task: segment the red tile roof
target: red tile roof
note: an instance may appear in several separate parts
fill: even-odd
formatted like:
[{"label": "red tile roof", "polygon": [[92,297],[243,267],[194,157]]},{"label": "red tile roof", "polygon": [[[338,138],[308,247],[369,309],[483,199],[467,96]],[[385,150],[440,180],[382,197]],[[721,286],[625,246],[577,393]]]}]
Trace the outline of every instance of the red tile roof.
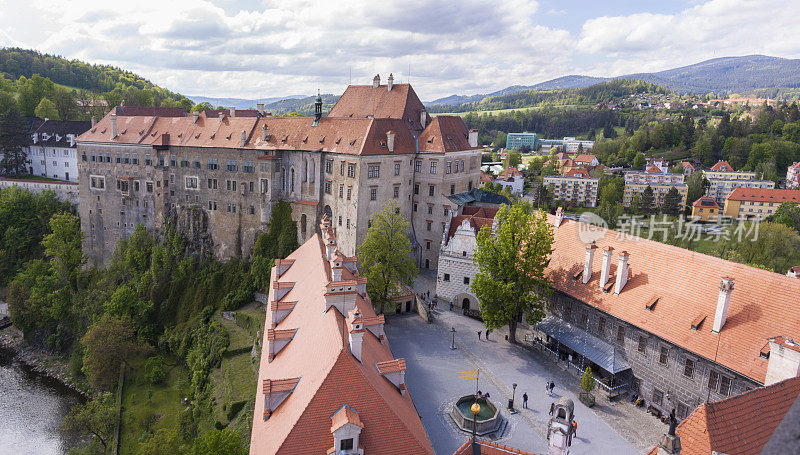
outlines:
[{"label": "red tile roof", "polygon": [[426,110],[410,84],[394,84],[391,91],[386,84],[375,87],[368,85],[349,85],[345,91],[331,110],[327,117],[352,118],[384,118],[399,119],[405,129],[422,130],[426,125],[420,125],[420,111]]},{"label": "red tile roof", "polygon": [[740,188],[735,189],[728,195],[727,200],[744,201],[773,202],[778,204],[791,201],[800,202],[800,190],[755,188]]},{"label": "red tile roof", "polygon": [[484,226],[491,226],[494,218],[499,208],[495,208],[475,206],[465,206],[462,211],[462,215],[459,215],[451,219],[447,238],[445,243],[448,243],[464,220],[469,220],[472,227],[476,233]]},{"label": "red tile roof", "polygon": [[[326,453],[333,443],[331,431],[332,417],[345,405],[356,411],[359,422],[364,425],[359,440],[366,453],[381,455],[434,453],[410,396],[404,387],[400,389],[381,375],[375,364],[396,361],[385,338],[381,339],[368,330],[362,332],[361,362],[350,352],[348,327],[351,320],[334,306],[327,309],[324,294],[331,278],[331,263],[323,258],[324,248],[320,235],[316,234],[287,257],[295,262],[278,279],[276,268],[272,269],[270,281],[296,283],[281,300],[297,302],[291,312],[277,325],[276,329],[298,328],[293,338],[270,363],[267,349],[262,350],[259,373],[259,387],[266,380],[299,379],[291,394],[263,421],[265,401],[261,388],[257,391],[251,438],[251,453],[285,454]],[[364,321],[377,317],[366,294],[355,294],[356,306]],[[270,328],[271,312],[276,310],[269,308],[265,330]],[[276,295],[273,286],[268,297],[272,302]],[[349,272],[342,279],[354,278]],[[350,413],[348,418],[353,420],[356,414]]]},{"label": "red tile roof", "polygon": [[381,374],[394,373],[404,371],[406,370],[406,366],[405,359],[401,358],[376,363],[376,367]]},{"label": "red tile roof", "polygon": [[[477,444],[479,445],[481,455],[507,455],[511,454],[522,455],[537,455],[532,452],[529,452],[517,449],[497,443],[485,440],[477,440]],[[472,439],[470,439],[456,450],[453,455],[473,455],[472,446]]]},{"label": "red tile roof", "polygon": [[715,402],[701,404],[677,427],[676,434],[681,437],[681,454],[710,454],[714,452],[734,455],[759,454],[800,394],[800,378],[791,378],[766,387],[761,387],[739,395]]},{"label": "red tile roof", "polygon": [[692,203],[692,207],[704,207],[715,208],[719,209],[719,206],[713,198],[706,196],[702,196]]},{"label": "red tile roof", "polygon": [[[585,245],[579,238],[579,221],[564,220],[554,234],[554,250],[547,271],[556,289],[707,359],[717,358],[716,362],[762,384],[766,378],[767,360],[760,357],[760,351],[770,338],[779,335],[800,339],[800,306],[796,304],[800,289],[800,280],[785,275],[740,264],[654,241],[632,237],[608,229],[596,243],[599,248],[613,246],[617,251],[626,250],[629,254],[630,279],[620,294],[605,293],[598,289],[602,255],[595,254],[589,284],[585,285],[571,278],[584,267]],[[736,286],[731,295],[727,321],[718,335],[710,331],[714,319],[721,277],[733,277]],[[646,311],[643,306],[655,296],[661,297],[654,311]],[[708,318],[696,332],[690,329],[698,315]],[[612,283],[616,274],[617,261],[615,257],[611,266]],[[554,223],[555,215],[548,218]]]},{"label": "red tile roof", "polygon": [[481,147],[471,147],[468,140],[468,130],[462,118],[458,116],[436,116],[420,135],[418,139],[418,145],[420,153],[443,153],[467,150],[479,149]]},{"label": "red tile roof", "polygon": [[590,164],[593,160],[597,159],[595,155],[585,154],[581,154],[577,156],[572,159],[577,163],[581,163]]},{"label": "red tile roof", "polygon": [[358,412],[347,405],[343,405],[336,413],[331,416],[331,431],[334,431],[349,423],[357,426],[363,428],[364,426],[359,417]]},{"label": "red tile roof", "polygon": [[589,173],[586,169],[582,168],[577,168],[569,171],[564,175],[567,177],[590,177]]},{"label": "red tile roof", "polygon": [[722,160],[719,160],[718,162],[713,165],[710,169],[712,171],[732,171],[734,170],[730,164],[726,161]]},{"label": "red tile roof", "polygon": [[661,169],[653,165],[652,165],[646,169],[645,172],[648,173],[662,173]]}]

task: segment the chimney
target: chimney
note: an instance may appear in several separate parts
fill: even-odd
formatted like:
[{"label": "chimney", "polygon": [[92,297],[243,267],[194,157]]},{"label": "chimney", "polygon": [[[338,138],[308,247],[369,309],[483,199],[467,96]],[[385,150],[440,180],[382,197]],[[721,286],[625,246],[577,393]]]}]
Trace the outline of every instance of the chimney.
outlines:
[{"label": "chimney", "polygon": [[765,382],[765,386],[791,378],[800,376],[800,344],[789,338],[782,336],[769,338],[769,357]]},{"label": "chimney", "polygon": [[373,88],[378,88],[380,84],[380,77],[377,73],[373,79]]},{"label": "chimney", "polygon": [[221,122],[224,118],[225,114],[224,115],[224,110],[220,110],[218,117]]},{"label": "chimney", "polygon": [[420,121],[421,127],[424,129],[426,127],[427,117],[427,113],[424,108],[421,110],[420,111]]},{"label": "chimney", "polygon": [[599,289],[602,290],[607,283],[609,279],[610,274],[611,258],[614,248],[610,246],[603,249],[603,257],[602,262],[601,275],[599,285]]},{"label": "chimney", "polygon": [[229,114],[231,118],[234,118],[235,116],[235,107],[230,107],[229,110]]},{"label": "chimney", "polygon": [[353,315],[351,322],[350,320],[351,328],[349,332],[349,343],[351,352],[361,363],[362,344],[364,332],[363,323],[360,313],[357,310]]},{"label": "chimney", "polygon": [[388,76],[387,85],[388,91],[391,91],[392,89],[394,80],[393,75],[391,72],[389,78]]},{"label": "chimney", "polygon": [[261,137],[262,141],[266,141],[267,140],[268,132],[268,127],[266,123],[265,122],[262,126],[262,132]]},{"label": "chimney", "polygon": [[199,118],[199,112],[195,111],[193,112],[192,113],[192,122],[193,124],[197,123],[197,122]]},{"label": "chimney", "polygon": [[556,210],[554,222],[554,227],[557,228],[562,224],[563,220],[563,207],[558,207]]},{"label": "chimney", "polygon": [[787,271],[787,276],[795,278],[800,278],[800,266],[795,266],[791,268],[790,268],[788,272]]},{"label": "chimney", "polygon": [[115,114],[110,114],[111,128],[111,135],[112,139],[117,137],[117,115]]},{"label": "chimney", "polygon": [[257,110],[259,113],[259,114],[263,115],[264,113],[265,104],[263,103],[257,103]]},{"label": "chimney", "polygon": [[91,119],[91,126],[92,128],[96,127],[97,122],[97,118],[96,116],[92,116]]},{"label": "chimney", "polygon": [[241,141],[240,139],[241,144],[240,147],[244,147],[247,141],[247,135],[246,131],[243,130],[241,133]]},{"label": "chimney", "polygon": [[469,145],[474,148],[478,147],[478,130],[476,129],[471,129],[469,132],[468,139]]},{"label": "chimney", "polygon": [[582,281],[583,284],[587,284],[591,277],[592,273],[593,258],[595,250],[598,248],[594,243],[586,246],[586,253]]},{"label": "chimney", "polygon": [[616,281],[615,286],[614,294],[619,295],[622,290],[627,282],[629,272],[628,263],[629,255],[626,251],[622,251],[618,256],[618,264]]},{"label": "chimney", "polygon": [[387,147],[389,152],[392,153],[394,152],[395,134],[393,131],[388,131],[387,134]]},{"label": "chimney", "polygon": [[715,315],[714,323],[712,328],[712,332],[719,333],[726,322],[730,298],[734,285],[734,280],[730,277],[723,277],[720,281],[718,298]]},{"label": "chimney", "polygon": [[[32,143],[34,144],[38,143],[38,139],[39,135],[38,133],[33,133],[32,136]],[[791,269],[790,272],[791,274]]]}]

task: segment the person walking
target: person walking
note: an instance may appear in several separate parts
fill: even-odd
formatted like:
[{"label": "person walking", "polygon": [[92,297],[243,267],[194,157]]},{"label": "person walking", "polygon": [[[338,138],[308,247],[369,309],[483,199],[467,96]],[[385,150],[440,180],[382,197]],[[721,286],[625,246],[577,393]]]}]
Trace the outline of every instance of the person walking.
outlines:
[{"label": "person walking", "polygon": [[489,329],[487,329],[485,334],[485,338],[488,342],[489,338],[489,335],[491,330]]},{"label": "person walking", "polygon": [[573,436],[577,437],[577,430],[578,424],[577,426],[577,421],[573,420],[571,431],[572,431]]},{"label": "person walking", "polygon": [[550,396],[551,393],[549,385],[550,383],[549,379],[545,384],[545,391],[548,396]]},{"label": "person walking", "polygon": [[527,408],[528,397],[526,392],[524,392],[522,397],[523,399],[523,408]]},{"label": "person walking", "polygon": [[450,302],[449,308],[451,312],[452,311],[453,311],[454,306],[453,302]]},{"label": "person walking", "polygon": [[480,330],[477,331],[478,339],[481,340],[481,337],[482,331]]},{"label": "person walking", "polygon": [[553,416],[554,412],[554,404],[555,403],[551,402],[550,410],[549,411],[549,415],[552,416]]},{"label": "person walking", "polygon": [[555,386],[554,382],[551,380],[549,384],[549,394],[552,396]]}]

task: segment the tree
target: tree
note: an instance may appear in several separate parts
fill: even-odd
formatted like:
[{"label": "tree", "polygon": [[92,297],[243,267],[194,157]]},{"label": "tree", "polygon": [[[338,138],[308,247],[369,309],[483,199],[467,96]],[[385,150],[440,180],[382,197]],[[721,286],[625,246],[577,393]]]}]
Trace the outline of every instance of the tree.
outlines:
[{"label": "tree", "polygon": [[254,256],[261,256],[270,259],[284,258],[298,247],[297,234],[297,224],[292,218],[292,209],[290,203],[280,200],[273,208],[271,216],[267,226],[267,232],[259,236],[254,246],[253,253]]},{"label": "tree", "polygon": [[607,224],[609,228],[613,229],[617,227],[618,222],[624,213],[624,208],[622,203],[603,200],[599,206],[597,213]]},{"label": "tree", "polygon": [[654,192],[651,186],[649,184],[641,194],[640,204],[639,208],[641,212],[646,213],[650,213],[653,209],[655,203],[655,199]]},{"label": "tree", "polygon": [[138,350],[138,345],[135,336],[135,331],[130,319],[126,317],[118,318],[105,313],[89,330],[84,336],[81,341],[85,351],[83,371],[87,378],[94,387],[100,390],[108,390],[112,388],[119,375],[120,363],[126,363]]},{"label": "tree", "polygon": [[55,104],[47,98],[42,98],[36,108],[34,112],[35,116],[43,119],[60,120],[60,116]]},{"label": "tree", "polygon": [[71,431],[83,436],[92,436],[101,443],[103,447],[107,450],[111,440],[116,423],[116,406],[114,398],[112,394],[107,391],[98,395],[82,404],[75,405],[70,411],[64,419],[63,424],[64,429]]},{"label": "tree", "polygon": [[639,169],[643,169],[646,164],[646,160],[645,156],[642,152],[638,152],[635,156],[632,164],[634,168]]},{"label": "tree", "polygon": [[138,445],[137,451],[137,455],[173,455],[181,453],[186,453],[187,447],[182,443],[181,438],[177,430],[173,429],[157,429],[147,441]]},{"label": "tree", "polygon": [[604,127],[603,130],[603,137],[607,139],[613,139],[617,137],[617,134],[616,130],[611,126],[612,125],[607,123]]},{"label": "tree", "polygon": [[687,189],[687,202],[693,202],[705,194],[710,184],[708,180],[704,178],[703,172],[697,171],[686,179]]},{"label": "tree", "polygon": [[515,167],[521,164],[522,162],[522,157],[521,152],[517,151],[511,151],[510,150],[508,159],[509,161],[509,166],[511,167]]},{"label": "tree", "polygon": [[740,241],[738,236],[731,236],[730,240],[721,244],[716,253],[726,259],[774,271],[783,274],[791,267],[796,265],[797,258],[796,253],[800,248],[800,238],[796,231],[782,224],[764,221],[755,226],[752,222],[741,222],[739,229],[745,234]]},{"label": "tree", "polygon": [[496,216],[497,228],[495,233],[489,225],[479,230],[474,261],[479,268],[471,287],[479,301],[482,317],[487,328],[493,329],[509,325],[509,342],[516,343],[516,324],[524,318],[532,325],[544,317],[544,309],[551,290],[549,281],[545,275],[545,270],[552,252],[553,232],[544,211],[534,211],[528,202],[523,200],[510,206],[502,205]]},{"label": "tree", "polygon": [[0,157],[0,174],[7,176],[15,177],[26,173],[27,154],[24,149],[30,142],[27,124],[20,114],[16,102],[11,94],[4,92],[0,92],[0,149],[3,153]]},{"label": "tree", "polygon": [[799,233],[800,233],[800,205],[796,202],[791,201],[789,202],[785,202],[780,205],[773,216],[774,221],[793,229]]},{"label": "tree", "polygon": [[43,238],[42,244],[53,268],[64,284],[68,284],[73,290],[77,290],[77,281],[80,270],[85,261],[82,251],[82,235],[79,217],[71,213],[63,212],[52,216],[49,223],[52,232]]},{"label": "tree", "polygon": [[595,386],[595,382],[593,376],[591,368],[587,366],[581,378],[581,388],[586,394],[590,393],[594,390]]},{"label": "tree", "polygon": [[665,194],[663,202],[661,208],[662,213],[673,216],[678,215],[680,208],[680,195],[677,188],[673,187]]},{"label": "tree", "polygon": [[358,248],[358,257],[361,268],[368,279],[367,286],[368,293],[373,303],[379,306],[379,313],[383,313],[385,305],[391,302],[401,292],[401,286],[410,287],[419,272],[412,255],[411,243],[408,237],[410,226],[409,222],[400,215],[397,203],[393,200],[389,200],[383,207],[381,211],[373,214],[365,239]]},{"label": "tree", "polygon": [[498,131],[494,140],[492,144],[493,150],[497,150],[506,146],[507,134],[501,131]]},{"label": "tree", "polygon": [[242,446],[241,438],[237,433],[227,429],[218,430],[214,429],[204,433],[195,440],[190,453],[192,455],[217,455],[221,454],[232,455],[247,455],[247,449]]}]

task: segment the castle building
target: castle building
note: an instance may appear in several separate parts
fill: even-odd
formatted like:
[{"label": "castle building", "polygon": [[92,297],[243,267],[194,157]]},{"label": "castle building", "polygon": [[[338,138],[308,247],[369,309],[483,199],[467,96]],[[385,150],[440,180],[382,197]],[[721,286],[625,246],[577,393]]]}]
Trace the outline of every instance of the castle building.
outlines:
[{"label": "castle building", "polygon": [[91,123],[87,121],[61,121],[45,119],[31,135],[31,142],[28,148],[28,174],[47,177],[68,182],[78,182],[78,154],[76,140],[78,136],[90,129]]},{"label": "castle building", "polygon": [[314,234],[285,259],[277,260],[271,272],[269,293],[251,435],[250,454],[322,454],[353,455],[434,454],[433,449],[406,386],[406,360],[394,358],[384,331],[384,315],[376,315],[366,292],[367,279],[359,275],[356,258],[343,255],[339,249],[337,231],[326,214],[322,216],[321,234]]},{"label": "castle building", "polygon": [[442,116],[431,119],[410,84],[394,84],[392,75],[384,85],[376,75],[372,85],[349,86],[328,115],[323,117],[321,98],[317,99],[314,117],[273,117],[254,110],[219,110],[188,114],[180,108],[117,107],[78,139],[80,210],[86,252],[95,264],[101,265],[122,239],[129,237],[138,224],[157,230],[166,219],[175,219],[198,237],[206,239],[217,258],[248,254],[258,234],[265,230],[273,205],[282,199],[291,203],[300,242],[310,238],[323,214],[327,214],[339,233],[339,248],[352,255],[366,234],[370,216],[394,198],[403,217],[412,221],[415,254],[420,266],[435,267],[438,243],[425,250],[426,239],[439,239],[447,216],[442,196],[479,186],[479,153],[476,131],[470,132],[459,117]]}]

